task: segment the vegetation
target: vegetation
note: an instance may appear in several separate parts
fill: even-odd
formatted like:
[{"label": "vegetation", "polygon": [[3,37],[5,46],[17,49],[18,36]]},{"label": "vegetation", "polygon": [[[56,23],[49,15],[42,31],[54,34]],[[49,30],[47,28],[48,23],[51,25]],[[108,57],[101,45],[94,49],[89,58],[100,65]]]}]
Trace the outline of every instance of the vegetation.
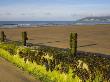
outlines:
[{"label": "vegetation", "polygon": [[[70,49],[62,49],[53,47],[45,46],[37,46],[29,47],[19,46],[17,42],[15,43],[11,42],[13,43],[7,44],[9,43],[4,43],[0,44],[0,56],[3,57],[9,61],[10,61],[15,64],[19,67],[27,71],[35,76],[41,80],[45,82],[109,82],[110,80],[110,58],[100,56],[101,54],[96,53],[84,52],[78,51],[80,52],[76,52],[77,50],[77,34],[75,33],[76,34],[71,33],[70,36]],[[70,52],[71,50],[71,54]]]},{"label": "vegetation", "polygon": [[[25,62],[23,57],[22,59],[17,52],[16,55],[11,55],[10,53],[3,49],[0,49],[1,53],[0,51],[0,56],[15,64],[20,68],[25,70],[32,74],[38,79],[39,79],[44,82],[74,82],[72,81],[78,82],[81,80],[77,77],[73,79],[72,76],[72,70],[71,70],[67,73],[69,74],[61,73],[55,70],[51,72],[52,71],[46,71],[46,69],[44,65],[39,65],[35,62],[33,62],[33,63],[28,60]],[[20,50],[24,50],[25,53],[25,50],[24,49],[26,48],[21,47],[18,49],[18,52],[20,48],[22,49]],[[26,51],[28,50],[27,48]]]}]

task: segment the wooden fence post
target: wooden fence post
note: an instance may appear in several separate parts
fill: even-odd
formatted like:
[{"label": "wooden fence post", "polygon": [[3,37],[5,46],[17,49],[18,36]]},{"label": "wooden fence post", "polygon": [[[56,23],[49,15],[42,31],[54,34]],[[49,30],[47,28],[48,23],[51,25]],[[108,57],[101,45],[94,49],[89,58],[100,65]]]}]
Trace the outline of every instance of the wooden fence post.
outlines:
[{"label": "wooden fence post", "polygon": [[77,33],[70,33],[70,55],[75,56],[76,56],[77,50]]},{"label": "wooden fence post", "polygon": [[6,36],[4,32],[5,31],[1,31],[1,42],[5,42]]},{"label": "wooden fence post", "polygon": [[23,33],[22,31],[22,42],[25,47],[26,45],[26,40],[28,40],[27,33],[25,30]]}]

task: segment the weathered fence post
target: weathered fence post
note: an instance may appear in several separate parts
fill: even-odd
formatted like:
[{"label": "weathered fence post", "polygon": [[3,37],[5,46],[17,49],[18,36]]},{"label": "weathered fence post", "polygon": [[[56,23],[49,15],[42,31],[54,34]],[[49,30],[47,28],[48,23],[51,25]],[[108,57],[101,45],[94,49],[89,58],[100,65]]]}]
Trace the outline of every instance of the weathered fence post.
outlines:
[{"label": "weathered fence post", "polygon": [[77,48],[77,33],[70,33],[70,55],[75,56],[76,56]]},{"label": "weathered fence post", "polygon": [[27,34],[28,33],[24,31],[23,33],[22,31],[22,42],[25,47],[26,45],[26,40],[28,40]]},{"label": "weathered fence post", "polygon": [[1,31],[1,42],[5,42],[6,36],[4,32],[5,31]]}]

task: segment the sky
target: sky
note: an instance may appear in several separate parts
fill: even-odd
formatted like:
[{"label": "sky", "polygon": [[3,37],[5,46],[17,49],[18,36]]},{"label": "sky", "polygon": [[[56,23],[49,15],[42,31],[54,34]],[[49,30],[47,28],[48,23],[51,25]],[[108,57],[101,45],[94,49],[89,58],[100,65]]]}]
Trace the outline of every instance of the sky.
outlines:
[{"label": "sky", "polygon": [[93,16],[110,16],[110,0],[0,0],[0,21],[73,21],[81,18]]}]

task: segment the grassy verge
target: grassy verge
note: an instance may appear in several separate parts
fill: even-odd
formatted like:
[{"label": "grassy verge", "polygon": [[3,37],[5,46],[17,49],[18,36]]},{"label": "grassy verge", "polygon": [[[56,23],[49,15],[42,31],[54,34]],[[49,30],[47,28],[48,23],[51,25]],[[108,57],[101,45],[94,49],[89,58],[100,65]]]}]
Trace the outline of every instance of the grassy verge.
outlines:
[{"label": "grassy verge", "polygon": [[30,63],[32,62],[28,61],[25,63],[24,59],[19,57],[19,55],[17,54],[13,56],[14,55],[10,55],[10,53],[3,49],[0,49],[0,56],[17,65],[18,67],[23,69],[28,72],[32,74],[38,79],[39,79],[44,82],[78,82],[81,80],[77,77],[76,76],[73,80],[72,75],[72,70],[70,70],[68,74],[66,74],[62,73],[62,74],[55,70],[53,72],[47,71],[46,72],[46,68],[44,66],[38,65],[34,62],[35,63]]},{"label": "grassy verge", "polygon": [[52,48],[54,47],[41,46],[37,48],[25,47],[14,44],[2,43],[1,45],[0,43],[0,56],[15,64],[18,67],[24,70],[33,75],[38,79],[39,79],[44,82],[109,82],[110,80],[110,59],[104,57],[98,56],[96,55],[100,55],[101,54],[86,52],[78,52],[76,57],[70,57],[69,52],[61,49]]}]

